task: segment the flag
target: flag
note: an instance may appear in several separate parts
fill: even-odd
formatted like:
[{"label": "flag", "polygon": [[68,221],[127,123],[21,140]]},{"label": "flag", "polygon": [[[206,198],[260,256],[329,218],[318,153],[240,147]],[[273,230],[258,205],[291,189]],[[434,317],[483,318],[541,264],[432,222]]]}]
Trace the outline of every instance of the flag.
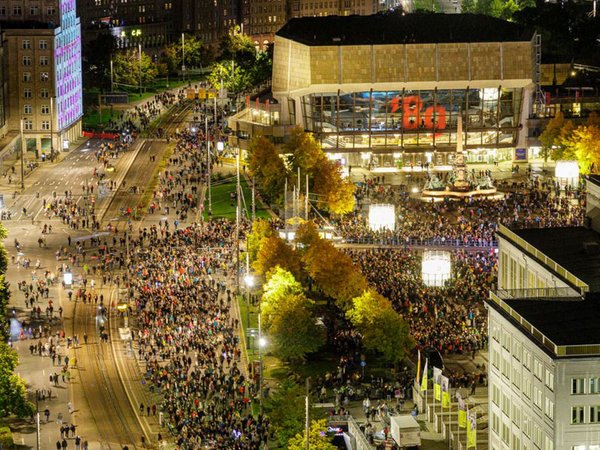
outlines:
[{"label": "flag", "polygon": [[434,366],[433,371],[434,395],[434,399],[437,401],[441,401],[441,384],[442,370]]},{"label": "flag", "polygon": [[477,430],[476,413],[472,412],[468,414],[467,433],[467,449],[469,448],[476,447],[476,436]]},{"label": "flag", "polygon": [[450,391],[449,380],[447,377],[443,376],[441,378],[441,389],[442,393],[441,397],[442,407],[445,408],[450,408]]},{"label": "flag", "polygon": [[416,378],[416,382],[418,383],[420,378],[421,362],[421,354],[419,349],[418,351],[418,358],[417,365]]},{"label": "flag", "polygon": [[423,371],[421,382],[421,391],[427,391],[428,387],[427,384],[428,384],[427,380],[428,364],[428,360],[426,360]]},{"label": "flag", "polygon": [[466,428],[467,419],[466,406],[465,402],[460,393],[461,392],[456,391],[456,397],[458,401],[458,426],[461,428]]}]

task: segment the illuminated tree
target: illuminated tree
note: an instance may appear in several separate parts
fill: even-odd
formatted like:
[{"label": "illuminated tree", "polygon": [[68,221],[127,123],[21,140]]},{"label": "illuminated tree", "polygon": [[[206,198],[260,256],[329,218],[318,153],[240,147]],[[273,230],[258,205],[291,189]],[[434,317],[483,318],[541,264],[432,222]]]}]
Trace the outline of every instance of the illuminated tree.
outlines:
[{"label": "illuminated tree", "polygon": [[277,442],[281,448],[287,448],[287,444],[290,439],[302,430],[304,426],[305,408],[305,403],[303,389],[290,379],[284,379],[274,392],[265,401],[264,407],[269,419]]},{"label": "illuminated tree", "polygon": [[287,141],[284,145],[284,151],[288,156],[288,161],[294,174],[298,168],[304,173],[308,173],[312,175],[315,167],[321,163],[325,155],[320,145],[315,139],[312,133],[307,133],[300,127],[294,127]]},{"label": "illuminated tree", "polygon": [[248,151],[249,156],[247,161],[250,174],[255,177],[262,193],[269,199],[274,202],[282,198],[285,184],[285,180],[288,175],[288,171],[274,144],[268,139],[262,136],[259,136],[252,139],[249,144]]},{"label": "illuminated tree", "polygon": [[174,73],[178,71],[182,68],[182,59],[185,55],[185,66],[188,68],[197,67],[201,67],[203,63],[207,63],[209,58],[209,50],[204,46],[202,41],[193,35],[185,34],[183,40],[180,38],[178,42],[174,42],[167,45],[163,51],[163,58],[167,66],[169,73]]},{"label": "illuminated tree", "polygon": [[539,139],[542,145],[542,155],[546,162],[551,155],[553,148],[559,145],[560,134],[565,122],[564,116],[562,112],[558,111],[554,117],[550,119],[541,135],[540,133]]},{"label": "illuminated tree", "polygon": [[[115,57],[113,63],[114,71],[114,78],[115,82],[132,86],[138,86],[140,83],[140,55],[137,49],[130,51],[118,53]],[[141,52],[141,82],[143,86],[153,82],[158,74],[158,69],[151,59],[146,53]]]},{"label": "illuminated tree", "polygon": [[328,159],[322,159],[316,169],[314,177],[314,192],[318,195],[320,200],[324,203],[325,209],[334,214],[344,215],[353,211],[355,203],[354,192],[355,187],[350,180],[345,180],[342,175],[341,169],[337,163]]},{"label": "illuminated tree", "polygon": [[[310,425],[309,432],[309,448],[315,450],[336,450],[337,448],[331,441],[331,437],[327,433],[328,427],[326,418],[319,420],[313,420]],[[287,450],[302,450],[306,449],[306,438],[305,433],[301,432],[288,441]]]},{"label": "illuminated tree", "polygon": [[598,126],[591,125],[587,126],[580,126],[572,132],[566,146],[575,156],[579,164],[582,173],[586,174],[591,172],[596,173],[600,166],[600,129]]},{"label": "illuminated tree", "polygon": [[288,245],[285,241],[277,236],[274,235],[264,238],[261,242],[260,248],[253,266],[257,273],[261,275],[267,275],[269,271],[277,266],[279,266],[289,271],[297,277],[302,279],[302,267],[301,260],[292,247]]},{"label": "illuminated tree", "polygon": [[18,365],[18,357],[16,352],[3,341],[0,344],[0,417],[6,417],[14,414],[20,417],[25,417],[29,416],[33,413],[34,409],[33,405],[27,399],[27,394],[24,380],[14,373],[15,370]]},{"label": "illuminated tree", "polygon": [[264,331],[272,339],[272,352],[284,361],[300,362],[306,354],[316,351],[324,342],[324,330],[316,324],[316,319],[313,313],[314,302],[306,297],[303,292],[302,287],[295,279],[291,273],[278,266],[270,273],[264,288],[264,293],[261,304]]},{"label": "illuminated tree", "polygon": [[360,296],[353,299],[353,307],[347,312],[347,316],[363,337],[363,343],[367,349],[381,353],[384,360],[390,363],[400,363],[413,346],[409,334],[409,329],[405,321],[392,307],[388,300],[376,292],[370,290],[365,292]]}]

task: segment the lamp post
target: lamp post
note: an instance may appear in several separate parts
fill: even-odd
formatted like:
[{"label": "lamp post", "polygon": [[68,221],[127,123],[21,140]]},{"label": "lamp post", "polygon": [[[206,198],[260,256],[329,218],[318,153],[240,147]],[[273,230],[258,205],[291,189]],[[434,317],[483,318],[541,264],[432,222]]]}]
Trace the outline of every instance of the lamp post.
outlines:
[{"label": "lamp post", "polygon": [[139,91],[141,97],[142,91],[142,47],[141,43],[138,44],[139,64]]},{"label": "lamp post", "polygon": [[185,35],[186,34],[182,33],[182,75],[183,81],[185,81]]},{"label": "lamp post", "polygon": [[208,196],[208,210],[209,218],[212,214],[212,202],[211,179],[211,168],[210,145],[209,134],[208,121],[208,117],[209,116],[205,115],[205,139],[207,155],[207,178]]},{"label": "lamp post", "polygon": [[20,124],[21,151],[20,159],[21,165],[21,189],[24,190],[24,153],[26,149],[26,144],[24,138],[24,120],[26,119],[21,119]]},{"label": "lamp post", "polygon": [[114,92],[114,70],[113,61],[111,57],[110,62],[110,80],[111,92]]}]

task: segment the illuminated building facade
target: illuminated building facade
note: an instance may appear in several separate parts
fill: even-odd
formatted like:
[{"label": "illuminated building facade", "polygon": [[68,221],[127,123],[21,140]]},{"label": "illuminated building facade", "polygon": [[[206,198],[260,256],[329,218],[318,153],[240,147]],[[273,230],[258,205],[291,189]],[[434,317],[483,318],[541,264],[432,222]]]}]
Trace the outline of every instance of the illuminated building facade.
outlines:
[{"label": "illuminated building facade", "polygon": [[[53,6],[48,3],[43,11],[32,3],[21,3],[24,13],[20,21],[17,16],[11,16],[10,20],[0,20],[5,48],[5,57],[11,70],[7,72],[8,96],[8,114],[7,129],[12,130],[20,130],[22,125],[28,149],[44,152],[58,151],[64,148],[67,143],[76,139],[81,135],[81,119],[83,114],[82,95],[81,44],[80,22],[76,15],[75,0],[62,0]],[[42,19],[52,18],[56,21],[43,22]]]},{"label": "illuminated building facade", "polygon": [[325,151],[345,164],[392,168],[402,165],[451,165],[457,139],[456,130],[458,115],[462,113],[465,149],[468,161],[488,162],[517,159],[518,148],[525,143],[526,133],[523,129],[530,110],[535,84],[535,34],[516,24],[485,16],[466,14],[407,14],[339,17],[335,16],[292,19],[275,36],[272,91],[278,105],[279,122],[284,125],[295,124],[315,133]]}]

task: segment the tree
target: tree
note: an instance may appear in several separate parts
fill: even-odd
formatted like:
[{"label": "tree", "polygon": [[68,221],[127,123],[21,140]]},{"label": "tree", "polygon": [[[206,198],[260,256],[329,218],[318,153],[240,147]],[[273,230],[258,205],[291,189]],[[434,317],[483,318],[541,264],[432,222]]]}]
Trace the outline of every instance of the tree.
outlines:
[{"label": "tree", "polygon": [[246,245],[250,261],[253,262],[257,259],[258,253],[262,244],[264,239],[273,235],[274,231],[269,221],[261,219],[257,219],[252,224],[251,232],[247,234],[246,241]]},{"label": "tree", "polygon": [[288,175],[288,171],[274,144],[268,138],[261,136],[257,136],[250,141],[248,149],[249,156],[247,161],[250,174],[255,177],[263,194],[272,202],[279,202],[282,198],[286,179]]},{"label": "tree", "polygon": [[367,349],[381,353],[384,360],[390,363],[400,363],[413,346],[409,336],[408,326],[402,318],[392,307],[388,300],[376,292],[370,290],[365,292],[360,296],[353,299],[353,308],[347,312],[347,316],[363,337],[363,343]]},{"label": "tree", "polygon": [[305,296],[301,285],[291,273],[277,266],[270,273],[267,282],[264,287],[264,292],[261,303],[261,307],[263,322],[263,328],[273,340],[273,353],[283,360],[298,362],[304,359],[305,354],[315,352],[324,342],[325,337],[323,331],[316,323],[316,319],[313,313],[314,302]]},{"label": "tree", "polygon": [[10,335],[9,324],[8,320],[6,320],[8,307],[10,298],[10,291],[9,284],[6,280],[4,274],[0,274],[0,337],[3,341],[7,341]]},{"label": "tree", "polygon": [[551,154],[554,147],[558,145],[560,134],[565,122],[564,116],[562,112],[558,111],[554,117],[550,119],[541,135],[540,133],[539,139],[542,145],[542,155],[544,159],[546,163]]},{"label": "tree", "polygon": [[[136,50],[119,53],[115,56],[113,64],[114,70],[114,76],[115,82],[137,87],[140,83],[140,53]],[[154,81],[158,73],[158,69],[149,56],[142,52],[141,55],[141,79],[142,85],[150,84]]]},{"label": "tree", "polygon": [[354,195],[354,186],[349,179],[347,180],[342,177],[341,170],[337,162],[325,158],[320,160],[315,172],[314,179],[314,192],[319,196],[324,205],[325,209],[334,214],[344,215],[350,212],[354,209],[355,200]]},{"label": "tree", "polygon": [[288,442],[292,437],[303,429],[304,425],[305,409],[304,394],[302,388],[290,379],[284,379],[279,385],[273,394],[266,399],[264,405],[265,411],[269,418],[276,440],[280,447],[286,448]]},{"label": "tree", "polygon": [[318,240],[307,251],[303,258],[305,263],[307,272],[323,292],[326,295],[334,299],[339,307],[344,311],[348,310],[352,305],[352,299],[362,293],[368,286],[366,279],[354,265],[350,257],[337,249],[329,242],[323,239]]},{"label": "tree", "polygon": [[208,76],[208,80],[214,89],[220,90],[220,89],[224,88],[233,93],[238,93],[247,89],[252,84],[252,80],[250,72],[242,67],[236,65],[231,61],[222,61],[220,62],[216,62],[211,65],[211,70]]},{"label": "tree", "polygon": [[34,410],[33,404],[27,400],[27,395],[25,383],[14,371],[18,364],[18,357],[16,352],[3,341],[0,344],[0,416],[5,417],[12,415],[16,415],[20,417],[26,417],[31,415]]},{"label": "tree", "polygon": [[472,13],[476,12],[477,4],[476,0],[462,0],[461,4],[462,8],[461,9],[462,13]]},{"label": "tree", "polygon": [[591,172],[596,172],[600,167],[600,128],[591,124],[590,126],[580,126],[572,132],[567,144],[567,146],[574,155],[579,163],[582,173],[587,174]]},{"label": "tree", "polygon": [[277,266],[279,266],[291,272],[295,277],[302,278],[302,265],[299,256],[295,253],[294,249],[278,236],[273,235],[263,239],[255,261],[253,267],[259,275],[267,275],[269,271]]},{"label": "tree", "polygon": [[287,158],[293,174],[297,172],[299,167],[302,172],[313,174],[315,169],[322,161],[325,155],[319,143],[317,142],[312,133],[307,133],[300,127],[294,127],[287,141],[284,145],[284,151],[288,156]]},{"label": "tree", "polygon": [[[327,433],[328,428],[326,419],[319,420],[312,420],[309,430],[309,447],[313,450],[335,450],[338,448],[331,443],[331,438]],[[290,439],[287,446],[287,450],[304,450],[306,447],[306,438],[305,433],[300,432]]]},{"label": "tree", "polygon": [[222,60],[233,61],[235,65],[247,70],[250,70],[255,63],[256,62],[257,52],[253,42],[248,35],[242,33],[239,25],[231,28],[229,32],[222,39],[219,46],[221,54],[220,56]]},{"label": "tree", "polygon": [[207,63],[209,58],[208,50],[204,46],[202,41],[193,35],[185,34],[183,40],[181,39],[177,42],[170,43],[164,48],[163,55],[163,59],[167,65],[169,73],[174,73],[182,68],[182,58],[185,53],[185,66],[189,68],[194,67],[201,67],[203,63]]}]

